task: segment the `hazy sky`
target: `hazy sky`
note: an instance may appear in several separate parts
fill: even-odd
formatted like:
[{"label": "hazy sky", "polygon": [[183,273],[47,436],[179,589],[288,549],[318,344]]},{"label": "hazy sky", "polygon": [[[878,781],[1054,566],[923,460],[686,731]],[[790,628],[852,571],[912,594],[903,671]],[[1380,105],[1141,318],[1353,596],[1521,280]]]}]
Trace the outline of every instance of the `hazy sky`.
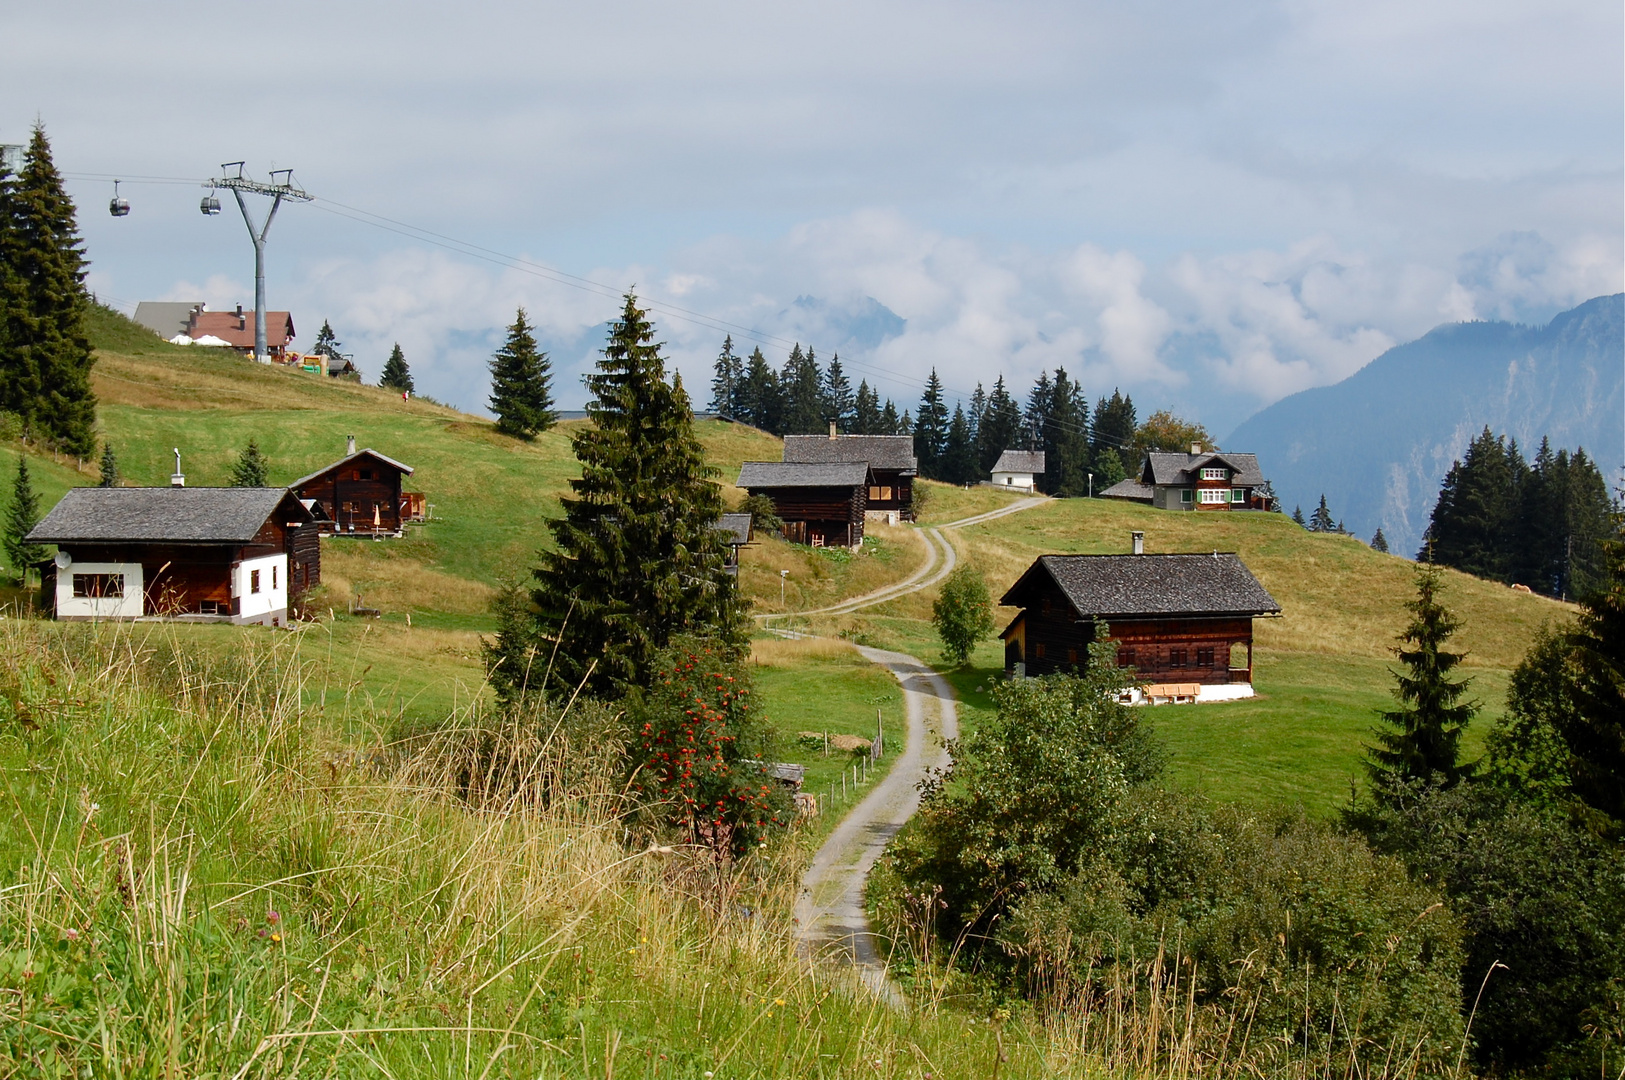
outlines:
[{"label": "hazy sky", "polygon": [[[107,175],[204,179],[239,157],[256,173],[288,165],[319,201],[282,211],[268,247],[271,306],[291,309],[306,347],[325,317],[372,377],[398,339],[424,391],[467,409],[484,406],[486,358],[519,304],[527,306],[558,363],[561,404],[581,404],[580,376],[627,286],[657,303],[658,329],[701,402],[726,322],[751,329],[775,365],[798,339],[911,407],[932,364],[955,392],[1004,374],[1024,391],[1040,369],[1064,366],[1094,396],[1121,385],[1142,408],[1173,407],[1223,434],[1258,407],[1293,391],[1334,381],[1440,322],[1472,318],[1538,319],[1622,286],[1624,17],[1618,0],[1503,2],[957,3],[306,3],[22,4],[0,17],[7,43],[0,69],[0,142],[22,142],[40,117],[79,205],[97,293],[129,311],[138,299],[205,299],[213,308],[252,303],[252,250],[233,204],[212,220],[197,212],[201,189],[182,183],[124,183],[133,214],[111,219]],[[356,209],[604,284],[602,291],[362,222]]]}]

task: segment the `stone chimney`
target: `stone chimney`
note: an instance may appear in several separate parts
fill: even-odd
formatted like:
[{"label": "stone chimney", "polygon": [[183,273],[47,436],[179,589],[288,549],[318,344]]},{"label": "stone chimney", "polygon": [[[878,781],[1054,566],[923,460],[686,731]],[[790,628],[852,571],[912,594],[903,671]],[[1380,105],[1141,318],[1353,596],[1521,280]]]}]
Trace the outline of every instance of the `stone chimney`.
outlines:
[{"label": "stone chimney", "polygon": [[832,419],[829,423],[829,438],[834,441],[837,437],[837,421]]},{"label": "stone chimney", "polygon": [[1201,443],[1193,442],[1190,446],[1190,453],[1194,456],[1202,454],[1203,448]]},{"label": "stone chimney", "polygon": [[181,488],[185,486],[185,478],[181,468],[181,455],[178,448],[174,448],[173,452],[175,457],[175,470],[170,479],[171,486],[177,488]]},{"label": "stone chimney", "polygon": [[354,435],[347,435],[346,456],[353,456],[357,451],[356,444],[356,440]]},{"label": "stone chimney", "polygon": [[1135,555],[1144,555],[1144,532],[1136,530],[1131,532],[1131,537],[1132,553]]}]

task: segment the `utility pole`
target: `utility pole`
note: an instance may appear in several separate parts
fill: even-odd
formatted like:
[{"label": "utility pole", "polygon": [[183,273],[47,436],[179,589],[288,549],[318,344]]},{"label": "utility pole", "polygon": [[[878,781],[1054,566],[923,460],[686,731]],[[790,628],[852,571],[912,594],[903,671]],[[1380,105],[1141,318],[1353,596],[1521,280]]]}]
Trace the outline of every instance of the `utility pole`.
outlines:
[{"label": "utility pole", "polygon": [[[255,335],[254,360],[263,363],[270,363],[267,347],[264,251],[267,234],[278,209],[284,200],[303,202],[312,201],[312,197],[294,183],[291,169],[272,170],[270,174],[272,182],[268,184],[252,180],[245,175],[245,162],[240,161],[222,164],[223,173],[235,166],[237,174],[212,181],[210,186],[231,189],[238,203],[255,249]],[[256,226],[243,195],[244,191],[271,196],[273,202],[262,226]]]}]

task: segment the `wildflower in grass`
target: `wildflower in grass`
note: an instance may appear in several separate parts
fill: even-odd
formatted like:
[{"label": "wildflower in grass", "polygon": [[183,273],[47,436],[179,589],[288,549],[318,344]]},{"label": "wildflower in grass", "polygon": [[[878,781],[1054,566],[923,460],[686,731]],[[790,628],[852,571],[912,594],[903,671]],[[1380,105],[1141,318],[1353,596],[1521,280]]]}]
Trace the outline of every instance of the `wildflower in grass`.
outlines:
[{"label": "wildflower in grass", "polygon": [[267,919],[267,923],[274,926],[280,921],[280,913],[274,910],[268,910],[266,918]]}]

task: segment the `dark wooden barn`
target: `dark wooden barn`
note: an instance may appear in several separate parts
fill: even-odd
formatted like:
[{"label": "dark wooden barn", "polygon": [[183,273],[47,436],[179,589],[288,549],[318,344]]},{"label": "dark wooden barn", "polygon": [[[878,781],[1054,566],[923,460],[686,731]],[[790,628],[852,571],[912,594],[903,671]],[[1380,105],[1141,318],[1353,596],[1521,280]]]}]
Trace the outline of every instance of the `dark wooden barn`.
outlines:
[{"label": "dark wooden barn", "polygon": [[1133,667],[1145,684],[1134,693],[1135,700],[1221,700],[1252,696],[1253,619],[1281,613],[1278,605],[1234,552],[1205,554],[1049,555],[1040,557],[1005,594],[1000,604],[1022,608],[1003,633],[1007,674],[1042,675],[1085,667],[1097,620],[1107,623],[1119,667]]},{"label": "dark wooden barn", "polygon": [[356,451],[352,438],[346,457],[293,483],[292,488],[300,498],[314,500],[323,508],[317,519],[323,534],[364,537],[400,536],[403,522],[422,519],[422,496],[403,491],[403,479],[412,475],[414,468],[369,448]]},{"label": "dark wooden barn", "polygon": [[788,463],[826,464],[843,463],[868,465],[868,472],[865,513],[872,519],[885,519],[893,523],[914,520],[913,501],[913,486],[918,470],[912,436],[838,435],[833,424],[829,435],[787,436],[784,441],[784,461]]},{"label": "dark wooden barn", "polygon": [[744,462],[737,485],[751,493],[768,496],[784,524],[783,535],[791,541],[816,546],[858,547],[862,542],[871,472],[865,463],[836,463]]},{"label": "dark wooden barn", "polygon": [[320,542],[314,519],[293,493],[281,488],[97,488],[72,488],[28,536],[30,543],[58,545],[56,557],[45,565],[45,589],[57,618],[70,620],[156,618],[284,625],[302,593],[320,583]]}]

